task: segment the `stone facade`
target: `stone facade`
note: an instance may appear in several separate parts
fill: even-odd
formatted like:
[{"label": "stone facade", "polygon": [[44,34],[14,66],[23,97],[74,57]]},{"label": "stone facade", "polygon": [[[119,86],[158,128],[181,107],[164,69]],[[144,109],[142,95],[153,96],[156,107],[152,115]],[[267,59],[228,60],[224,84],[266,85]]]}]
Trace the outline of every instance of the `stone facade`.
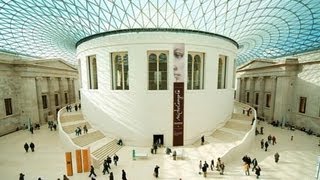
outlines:
[{"label": "stone facade", "polygon": [[[314,52],[310,53],[297,55],[294,57],[288,57],[280,59],[278,63],[268,60],[255,60],[244,65],[237,70],[237,86],[236,99],[252,106],[257,110],[258,116],[270,122],[274,120],[284,121],[299,127],[305,127],[307,130],[310,129],[317,133],[320,133],[320,52]],[[305,59],[309,57],[318,57],[318,59],[311,61]]]},{"label": "stone facade", "polygon": [[[56,111],[65,105],[79,101],[77,94],[79,89],[78,82],[78,73],[76,68],[59,59],[35,60],[25,57],[4,53],[0,53],[0,135],[3,135],[13,131],[24,124],[28,124],[29,118],[32,123],[38,123],[43,124],[47,123],[48,119],[56,119]],[[12,111],[7,113],[5,102],[6,100],[11,102]],[[42,96],[46,96],[47,102],[47,107],[44,109]],[[67,96],[68,102],[66,102],[65,96]]]}]

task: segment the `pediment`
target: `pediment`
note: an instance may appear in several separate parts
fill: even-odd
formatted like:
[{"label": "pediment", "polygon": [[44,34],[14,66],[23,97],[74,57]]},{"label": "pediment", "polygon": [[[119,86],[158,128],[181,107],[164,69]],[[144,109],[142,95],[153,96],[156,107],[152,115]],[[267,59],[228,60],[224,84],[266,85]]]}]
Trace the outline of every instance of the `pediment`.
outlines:
[{"label": "pediment", "polygon": [[34,61],[35,64],[43,66],[58,68],[72,70],[76,70],[76,68],[71,65],[70,65],[62,60],[58,59],[53,59],[55,60],[46,60]]},{"label": "pediment", "polygon": [[265,60],[256,60],[252,61],[244,65],[237,70],[243,70],[256,68],[270,66],[270,65],[274,65],[275,63],[276,62]]}]

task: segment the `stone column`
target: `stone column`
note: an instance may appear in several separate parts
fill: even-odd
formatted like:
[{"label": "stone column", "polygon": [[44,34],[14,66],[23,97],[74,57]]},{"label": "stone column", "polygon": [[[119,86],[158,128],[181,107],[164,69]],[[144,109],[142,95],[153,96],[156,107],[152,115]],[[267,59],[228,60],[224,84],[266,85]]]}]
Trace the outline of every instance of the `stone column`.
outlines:
[{"label": "stone column", "polygon": [[249,98],[249,102],[250,106],[253,106],[254,102],[254,95],[255,83],[255,79],[252,77],[249,78],[250,84],[250,89],[249,93],[250,91]]},{"label": "stone column", "polygon": [[259,77],[258,79],[260,87],[258,107],[258,116],[260,117],[264,117],[264,111],[265,101],[264,103],[265,97],[265,79],[262,75],[262,77]]},{"label": "stone column", "polygon": [[54,79],[53,77],[49,77],[48,79],[48,83],[49,99],[49,107],[51,114],[51,116],[52,114],[55,120],[56,118],[56,110],[55,105],[54,90],[54,82],[53,84]]},{"label": "stone column", "polygon": [[70,105],[72,103],[74,103],[74,95],[73,88],[74,90],[73,85],[73,80],[74,82],[73,78],[68,78],[67,81],[68,79],[67,83],[68,81],[68,87],[69,101]]},{"label": "stone column", "polygon": [[35,78],[36,80],[36,86],[37,100],[38,108],[39,118],[39,122],[40,124],[44,124],[45,123],[44,119],[43,108],[42,93],[41,83],[42,79],[41,77],[37,77]]},{"label": "stone column", "polygon": [[275,76],[271,76],[271,100],[270,115],[271,121],[274,120],[274,115],[275,101],[276,93],[277,77]]},{"label": "stone column", "polygon": [[242,103],[246,103],[246,92],[245,94],[246,88],[246,78],[242,77],[244,78],[241,78],[241,101]]},{"label": "stone column", "polygon": [[236,96],[236,100],[240,102],[241,102],[241,78],[237,78],[237,83]]},{"label": "stone column", "polygon": [[62,77],[60,77],[58,82],[59,84],[59,90],[60,100],[60,104],[61,108],[65,106],[66,103],[64,99],[64,94],[63,81],[66,79]]}]

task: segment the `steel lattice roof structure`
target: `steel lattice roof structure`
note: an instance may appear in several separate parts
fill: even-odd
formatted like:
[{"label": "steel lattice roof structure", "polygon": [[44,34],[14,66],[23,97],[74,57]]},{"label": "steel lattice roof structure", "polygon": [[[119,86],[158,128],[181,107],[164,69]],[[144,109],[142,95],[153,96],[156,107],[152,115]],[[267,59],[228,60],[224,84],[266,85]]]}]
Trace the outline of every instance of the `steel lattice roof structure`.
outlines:
[{"label": "steel lattice roof structure", "polygon": [[88,36],[99,33],[117,30],[140,28],[162,28],[195,30],[219,34],[228,37],[237,41],[240,47],[236,63],[239,65],[256,58],[265,58],[278,57],[316,50],[320,49],[320,0],[315,0],[0,0],[0,51],[5,51],[47,58],[58,57],[65,59],[72,64],[76,64],[75,54],[76,50],[75,46],[78,41]]}]

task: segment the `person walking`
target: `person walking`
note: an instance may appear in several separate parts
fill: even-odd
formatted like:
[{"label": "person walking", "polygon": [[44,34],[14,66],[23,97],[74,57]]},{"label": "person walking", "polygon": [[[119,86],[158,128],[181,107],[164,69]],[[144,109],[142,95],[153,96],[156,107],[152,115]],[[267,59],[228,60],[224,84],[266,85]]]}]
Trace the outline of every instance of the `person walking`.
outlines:
[{"label": "person walking", "polygon": [[89,176],[90,178],[92,174],[93,175],[96,177],[97,176],[94,170],[94,168],[91,164],[91,167]]},{"label": "person walking", "polygon": [[35,146],[33,142],[30,143],[30,147],[32,151],[33,152],[34,152]]},{"label": "person walking", "polygon": [[276,144],[276,137],[274,135],[272,138],[272,145]]},{"label": "person walking", "polygon": [[250,174],[249,170],[249,166],[246,162],[243,167],[245,172],[245,175],[249,176]]},{"label": "person walking", "polygon": [[266,141],[265,144],[265,151],[267,151],[268,145],[269,147],[268,141]]},{"label": "person walking", "polygon": [[214,160],[211,160],[210,168],[212,172],[214,169]]},{"label": "person walking", "polygon": [[252,161],[253,166],[252,170],[253,172],[256,168],[258,164],[257,160],[256,159],[255,157]]},{"label": "person walking", "polygon": [[202,136],[201,139],[201,145],[203,145],[205,140],[204,141],[204,136]]},{"label": "person walking", "polygon": [[65,175],[63,175],[63,180],[69,180],[69,178]]},{"label": "person walking", "polygon": [[119,157],[115,154],[113,158],[115,166],[117,166],[117,163],[119,159]]},{"label": "person walking", "polygon": [[260,175],[261,169],[257,164],[257,168],[256,166],[255,170],[256,177],[258,180]]},{"label": "person walking", "polygon": [[110,172],[109,179],[110,180],[114,180],[113,172]]},{"label": "person walking", "polygon": [[24,148],[26,152],[28,152],[29,146],[27,142],[24,144]]},{"label": "person walking", "polygon": [[202,161],[200,159],[199,166],[199,174],[201,174],[202,168]]},{"label": "person walking", "polygon": [[276,152],[274,156],[276,164],[277,162],[278,164],[279,158],[280,156],[278,152]]},{"label": "person walking", "polygon": [[160,168],[157,164],[156,167],[154,169],[154,175],[157,179],[158,178],[159,172],[159,168]]},{"label": "person walking", "polygon": [[220,175],[223,175],[225,167],[224,162],[221,162],[220,167]]},{"label": "person walking", "polygon": [[261,149],[265,148],[264,147],[264,139],[261,139],[260,143],[261,145]]},{"label": "person walking", "polygon": [[108,171],[109,167],[108,169],[108,163],[106,159],[105,158],[103,165],[103,171],[102,172],[104,176],[106,171],[109,175],[109,169]]},{"label": "person walking", "polygon": [[20,173],[19,176],[19,180],[24,180],[24,176],[26,176],[22,173]]},{"label": "person walking", "polygon": [[202,167],[203,176],[206,178],[207,176],[207,169],[208,167],[205,163]]},{"label": "person walking", "polygon": [[126,173],[123,169],[122,171],[122,180],[127,180],[126,175]]}]

